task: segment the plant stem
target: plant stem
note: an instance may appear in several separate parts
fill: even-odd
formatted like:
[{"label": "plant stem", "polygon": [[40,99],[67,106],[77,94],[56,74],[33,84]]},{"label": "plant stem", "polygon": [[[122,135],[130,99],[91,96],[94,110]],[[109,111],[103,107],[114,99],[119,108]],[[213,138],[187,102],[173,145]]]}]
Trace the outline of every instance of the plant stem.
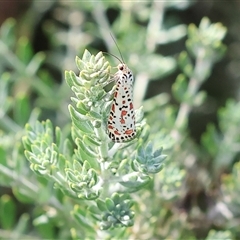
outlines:
[{"label": "plant stem", "polygon": [[[199,54],[199,55],[196,60],[195,68],[191,78],[190,78],[187,91],[189,98],[194,98],[194,97],[197,93],[201,85],[206,79],[207,78],[200,78],[199,74],[204,68],[204,72],[206,72],[206,67],[211,68],[211,65],[207,63],[204,59],[204,58],[203,54]],[[180,106],[177,117],[175,123],[175,127],[172,131],[171,134],[174,138],[175,140],[179,140],[180,138],[180,132],[186,127],[188,122],[187,121],[191,110],[193,106],[189,103],[183,102]],[[196,77],[199,76],[199,78]]]}]

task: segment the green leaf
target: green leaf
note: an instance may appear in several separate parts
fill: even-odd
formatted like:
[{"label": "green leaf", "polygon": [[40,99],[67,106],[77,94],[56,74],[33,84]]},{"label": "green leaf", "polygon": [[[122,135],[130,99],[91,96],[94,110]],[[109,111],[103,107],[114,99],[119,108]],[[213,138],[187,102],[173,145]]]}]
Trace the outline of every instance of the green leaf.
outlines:
[{"label": "green leaf", "polygon": [[176,68],[176,61],[174,58],[170,57],[165,57],[158,55],[152,54],[148,54],[150,55],[146,55],[140,56],[140,58],[138,62],[138,69],[141,69],[142,72],[146,72],[149,74],[149,78],[152,80],[158,80],[173,72]]},{"label": "green leaf", "polygon": [[[16,20],[12,18],[8,18],[1,26],[0,31],[0,35],[1,39],[4,43],[9,48],[11,49],[14,45],[16,41]],[[1,53],[1,48],[0,50],[0,55]]]},{"label": "green leaf", "polygon": [[26,72],[27,70],[29,74],[33,75],[37,74],[37,72],[39,69],[41,65],[45,59],[46,57],[44,53],[43,52],[39,52],[37,53],[33,56],[31,60],[27,66]]},{"label": "green leaf", "polygon": [[114,202],[115,206],[116,205],[121,203],[121,199],[119,194],[117,193],[113,193],[111,197]]},{"label": "green leaf", "polygon": [[99,210],[100,210],[97,206],[93,205],[92,205],[88,207],[88,211],[95,215],[99,215]]},{"label": "green leaf", "polygon": [[127,188],[129,192],[136,191],[140,189],[144,186],[150,182],[151,178],[149,176],[145,175],[140,176],[134,175],[136,176],[124,176],[124,181],[120,181],[120,184]]},{"label": "green leaf", "polygon": [[[90,60],[92,56],[90,52],[86,49],[85,49],[82,59],[83,62],[87,62],[90,61]],[[79,70],[81,70],[80,68]]]},{"label": "green leaf", "polygon": [[107,210],[106,206],[104,201],[100,199],[97,199],[97,205],[99,209],[99,210],[103,212]]},{"label": "green leaf", "polygon": [[109,212],[110,210],[110,212],[113,211],[115,209],[115,205],[112,199],[108,198],[105,200],[105,202],[106,206]]},{"label": "green leaf", "polygon": [[14,119],[19,125],[24,126],[29,118],[30,117],[31,109],[29,97],[25,95],[20,94],[18,95],[17,95],[14,107]]},{"label": "green leaf", "polygon": [[10,196],[8,195],[2,195],[0,199],[0,221],[2,228],[8,230],[12,229],[15,224],[16,214],[16,207],[14,202]]},{"label": "green leaf", "polygon": [[192,102],[192,105],[197,107],[198,106],[202,105],[204,101],[205,101],[207,97],[207,93],[204,91],[199,91],[195,96]]},{"label": "green leaf", "polygon": [[33,51],[30,43],[28,39],[24,36],[23,36],[19,38],[17,44],[16,54],[20,60],[25,64],[23,65],[27,65],[30,61],[33,55]]},{"label": "green leaf", "polygon": [[79,117],[83,119],[84,120],[85,120],[83,116],[80,116],[83,115],[85,115],[89,113],[90,109],[91,108],[87,107],[85,103],[81,101],[78,101],[76,105],[77,108],[76,108],[79,114],[82,114],[79,116]]},{"label": "green leaf", "polygon": [[93,151],[90,147],[91,146],[86,146],[82,140],[78,138],[76,141],[76,143],[82,151],[83,151],[89,156],[93,158],[97,158],[98,156],[97,152]]},{"label": "green leaf", "polygon": [[57,236],[55,236],[55,231],[53,222],[51,222],[47,215],[46,216],[45,214],[38,217],[33,220],[33,224],[39,232],[41,234],[42,238],[49,239],[53,239]]},{"label": "green leaf", "polygon": [[1,146],[0,147],[0,164],[4,166],[7,166],[7,162],[6,155],[7,157],[5,149]]},{"label": "green leaf", "polygon": [[69,111],[71,115],[72,120],[76,127],[78,129],[84,133],[87,134],[93,134],[94,130],[94,129],[90,121],[82,121],[80,117],[81,117],[76,110],[72,107],[70,107],[71,105],[69,107]]},{"label": "green leaf", "polygon": [[206,239],[207,240],[223,239],[228,240],[234,239],[234,238],[231,231],[227,230],[223,231],[218,231],[211,229],[213,230],[210,230]]},{"label": "green leaf", "polygon": [[186,78],[183,74],[179,74],[175,82],[172,86],[172,91],[175,98],[177,100],[180,102],[184,102],[187,98],[186,93],[187,95],[188,84]]},{"label": "green leaf", "polygon": [[[222,44],[222,40],[224,37],[226,33],[226,27],[225,27],[220,23],[211,24],[210,20],[209,19],[205,17],[200,23],[199,28],[197,28],[194,24],[190,24],[188,30],[188,34],[189,38],[186,43],[187,48],[192,55],[196,58],[200,58],[208,61],[210,65],[211,65],[222,58],[226,50],[226,47]],[[204,70],[204,67],[201,69]]]},{"label": "green leaf", "polygon": [[187,52],[183,51],[185,52],[181,52],[179,56],[178,62],[180,67],[184,74],[190,78],[192,76],[193,72],[193,68],[194,68],[190,58],[187,53]]},{"label": "green leaf", "polygon": [[90,135],[83,135],[83,142],[88,145],[90,146],[97,147],[101,146],[101,142],[98,140],[97,140],[96,136],[95,138],[93,137],[88,136]]},{"label": "green leaf", "polygon": [[87,206],[82,206],[80,207],[79,205],[75,205],[73,211],[71,213],[78,222],[85,232],[86,231],[91,231],[89,232],[93,231],[94,225],[93,227],[93,223],[90,221],[89,217],[86,217],[86,212],[87,214],[86,207]]},{"label": "green leaf", "polygon": [[21,234],[25,233],[29,225],[30,218],[29,214],[24,213],[24,214],[21,215],[17,224],[14,230],[14,231],[20,235]]}]

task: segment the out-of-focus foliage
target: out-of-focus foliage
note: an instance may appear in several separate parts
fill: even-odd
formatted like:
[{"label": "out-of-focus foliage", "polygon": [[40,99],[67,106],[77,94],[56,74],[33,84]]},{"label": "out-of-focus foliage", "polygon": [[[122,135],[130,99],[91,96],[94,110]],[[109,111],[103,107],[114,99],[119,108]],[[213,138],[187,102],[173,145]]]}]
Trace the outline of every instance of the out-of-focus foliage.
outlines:
[{"label": "out-of-focus foliage", "polygon": [[[188,18],[188,12],[198,8],[200,2],[148,1],[144,2],[124,1],[99,1],[95,2],[69,1],[36,1],[32,2],[20,20],[8,19],[1,25],[0,32],[0,203],[0,238],[7,239],[161,239],[234,239],[240,238],[239,223],[239,165],[240,147],[239,128],[240,118],[238,98],[224,101],[216,114],[217,121],[205,120],[206,114],[217,109],[218,103],[214,105],[213,94],[205,89],[211,79],[218,78],[220,83],[213,88],[220,92],[221,84],[229,81],[216,73],[215,68],[227,53],[227,46],[223,42],[227,29],[215,18],[199,16],[197,21]],[[135,75],[134,100],[138,136],[132,141],[122,144],[113,144],[106,135],[106,125],[115,84],[109,84],[116,69],[117,60],[102,52],[108,52],[122,58]],[[227,66],[230,75],[238,76],[238,63],[236,59]],[[203,122],[210,122],[194,140],[193,136]],[[237,53],[237,45],[230,44],[230,56]],[[229,35],[233,34],[237,21],[229,27]],[[201,3],[206,7],[210,3]]]}]

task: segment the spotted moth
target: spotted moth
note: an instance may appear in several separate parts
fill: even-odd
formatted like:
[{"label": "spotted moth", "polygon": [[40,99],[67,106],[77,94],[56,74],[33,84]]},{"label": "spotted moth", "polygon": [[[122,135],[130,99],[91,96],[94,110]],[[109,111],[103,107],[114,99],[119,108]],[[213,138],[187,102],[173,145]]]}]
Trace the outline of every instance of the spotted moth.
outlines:
[{"label": "spotted moth", "polygon": [[110,114],[108,120],[108,133],[109,137],[112,141],[121,143],[130,140],[136,136],[135,118],[133,104],[133,83],[134,79],[131,70],[127,66],[127,65],[122,62],[122,63],[118,65],[118,71],[114,74],[114,79],[116,83],[116,89],[114,95],[113,102],[111,107]]}]

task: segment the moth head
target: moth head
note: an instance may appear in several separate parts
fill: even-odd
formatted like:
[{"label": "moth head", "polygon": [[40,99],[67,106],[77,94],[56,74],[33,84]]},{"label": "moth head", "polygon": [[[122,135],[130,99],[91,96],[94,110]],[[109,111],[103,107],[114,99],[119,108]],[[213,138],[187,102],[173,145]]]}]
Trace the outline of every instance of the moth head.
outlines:
[{"label": "moth head", "polygon": [[127,69],[126,65],[122,63],[121,62],[118,66],[118,70],[121,71],[123,71]]}]

